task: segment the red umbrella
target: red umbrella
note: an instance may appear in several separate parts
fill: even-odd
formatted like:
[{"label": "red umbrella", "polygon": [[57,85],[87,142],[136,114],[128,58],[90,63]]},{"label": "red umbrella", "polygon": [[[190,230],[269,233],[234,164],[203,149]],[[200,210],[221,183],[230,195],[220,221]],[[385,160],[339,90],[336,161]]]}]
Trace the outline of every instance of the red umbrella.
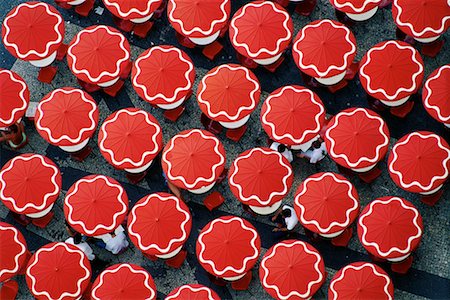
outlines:
[{"label": "red umbrella", "polygon": [[239,127],[244,124],[249,119],[250,115],[256,108],[260,99],[260,85],[256,76],[248,68],[235,64],[225,64],[214,68],[205,75],[199,84],[197,92],[197,99],[199,106],[203,113],[211,119],[220,122],[226,127],[234,128]]},{"label": "red umbrella", "polygon": [[132,72],[132,83],[135,91],[140,97],[151,104],[155,104],[163,108],[171,109],[180,105],[191,91],[195,78],[195,70],[193,62],[185,52],[175,47],[163,45],[164,46],[156,46],[149,49],[140,54],[133,67]]},{"label": "red umbrella", "polygon": [[152,277],[145,269],[135,264],[122,263],[113,265],[103,270],[93,283],[91,294],[91,298],[95,300],[106,299],[146,299],[151,300],[156,299],[156,287]]},{"label": "red umbrella", "polygon": [[26,82],[17,74],[8,70],[0,68],[0,127],[9,127],[21,119],[25,113],[28,106],[30,95]]},{"label": "red umbrella", "polygon": [[68,223],[77,231],[88,236],[99,236],[114,231],[123,221],[127,213],[128,207],[128,198],[126,193],[122,186],[114,179],[103,175],[89,175],[77,181],[73,184],[67,192],[64,202],[64,214]]},{"label": "red umbrella", "polygon": [[0,171],[0,197],[5,206],[16,213],[30,215],[43,213],[45,211],[49,211],[58,197],[61,189],[62,180],[59,168],[47,157],[37,154],[22,154],[15,157],[6,163]]},{"label": "red umbrella", "polygon": [[190,0],[169,0],[167,10],[169,22],[176,31],[184,36],[188,37],[198,44],[203,45],[209,44],[216,39],[217,39],[222,29],[227,26],[231,8],[231,0],[202,0],[198,1]]},{"label": "red umbrella", "polygon": [[380,267],[374,264],[366,262],[356,262],[348,265],[338,271],[331,281],[328,293],[328,299],[333,300],[346,299],[365,300],[363,299],[394,300],[394,287],[390,278],[386,272]]},{"label": "red umbrella", "polygon": [[114,15],[122,19],[126,20],[130,20],[136,23],[142,23],[150,19],[155,11],[161,6],[162,0],[133,1],[127,0],[103,0],[105,7]]},{"label": "red umbrella", "polygon": [[300,222],[304,227],[313,232],[330,237],[336,236],[351,225],[356,218],[359,212],[359,198],[356,190],[352,183],[341,175],[329,172],[319,173],[310,176],[298,187],[295,198],[295,210]]},{"label": "red umbrella", "polygon": [[326,274],[323,259],[320,254],[314,247],[307,243],[297,240],[286,240],[276,244],[269,249],[263,257],[260,265],[259,274],[260,280],[263,287],[274,299],[310,299],[322,285],[326,278]]},{"label": "red umbrella", "polygon": [[405,258],[418,247],[423,231],[422,217],[419,212],[413,204],[403,198],[387,196],[375,200],[369,203],[362,211],[358,222],[358,235],[361,242],[365,249],[371,254],[377,257],[384,258],[393,261],[399,261]]},{"label": "red umbrella", "polygon": [[407,191],[417,193],[431,194],[440,189],[449,176],[450,164],[450,146],[443,138],[431,132],[423,131],[411,133],[399,139],[392,149],[388,161],[388,165],[389,173],[392,179],[398,186]]},{"label": "red umbrella", "polygon": [[385,104],[389,106],[398,106],[404,103],[410,95],[415,94],[421,85],[423,78],[424,67],[422,59],[418,51],[407,43],[399,41],[385,41],[377,44],[370,49],[364,56],[360,63],[360,71],[359,75],[362,86],[370,96],[380,100]]},{"label": "red umbrella", "polygon": [[392,6],[392,12],[393,18],[398,28],[408,35],[413,37],[421,42],[430,42],[436,39],[448,29],[450,25],[450,6],[448,1],[438,0],[425,0],[421,1],[413,0],[394,0]]},{"label": "red umbrella", "polygon": [[422,97],[423,103],[425,109],[433,118],[449,127],[450,127],[450,96],[450,63],[437,69],[430,75],[425,83],[422,93]]},{"label": "red umbrella", "polygon": [[7,223],[0,222],[0,258],[1,256],[0,265],[0,282],[4,282],[12,277],[16,275],[23,266],[26,261],[27,255],[27,245],[25,239],[20,231],[13,226]]},{"label": "red umbrella", "polygon": [[261,109],[261,121],[263,129],[271,139],[280,143],[290,146],[295,149],[304,144],[314,141],[318,136],[325,122],[325,108],[321,100],[317,94],[306,88],[295,85],[288,85],[273,91],[264,102]]},{"label": "red umbrella", "polygon": [[85,253],[73,245],[61,242],[46,244],[35,252],[29,261],[26,273],[26,282],[29,289],[35,298],[39,299],[80,299],[84,291],[89,285],[91,274],[91,269],[89,261]]},{"label": "red umbrella", "polygon": [[72,148],[79,145],[83,146],[87,143],[94,133],[96,129],[98,121],[98,109],[95,100],[87,93],[79,89],[67,87],[56,89],[45,96],[40,102],[37,108],[34,120],[38,133],[49,143],[63,148],[67,147]]},{"label": "red umbrella", "polygon": [[331,85],[341,81],[344,77],[347,69],[351,64],[355,58],[357,49],[356,40],[353,34],[345,25],[333,20],[324,19],[322,20],[317,20],[303,27],[296,37],[293,45],[292,52],[295,63],[300,70],[308,75],[313,77],[323,84]]},{"label": "red umbrella", "polygon": [[219,300],[221,299],[214,290],[202,285],[198,284],[187,284],[179,287],[170,292],[164,300],[187,300],[185,299],[194,300]]},{"label": "red umbrella", "polygon": [[115,167],[136,173],[135,171],[145,171],[150,165],[162,148],[162,130],[156,118],[149,113],[143,110],[135,108],[125,108],[117,111],[107,117],[101,126],[98,136],[98,143],[100,151],[106,160]]},{"label": "red umbrella", "polygon": [[379,115],[372,111],[364,108],[350,108],[342,111],[333,117],[328,124],[328,128],[325,134],[325,141],[327,150],[331,158],[338,164],[346,168],[361,172],[367,171],[374,167],[387,153],[390,137],[388,128],[385,122]]},{"label": "red umbrella", "polygon": [[277,60],[290,44],[293,33],[293,23],[291,17],[285,9],[276,3],[269,1],[254,1],[243,6],[233,15],[230,25],[229,33],[231,42],[236,51],[242,55],[253,59],[258,63],[266,65],[273,63]]},{"label": "red umbrella", "polygon": [[248,205],[256,212],[262,214],[269,214],[278,209],[281,205],[281,201],[289,191],[293,181],[293,170],[288,160],[281,154],[277,151],[266,148],[254,148],[241,153],[233,162],[228,173],[230,189],[237,199],[244,204]]},{"label": "red umbrella", "polygon": [[117,30],[111,27],[102,25],[88,27],[80,31],[72,40],[69,46],[67,54],[67,60],[69,67],[76,77],[81,80],[88,83],[95,84],[105,87],[112,85],[119,79],[120,75],[128,65],[130,60],[130,46],[126,38]]},{"label": "red umbrella", "polygon": [[64,20],[58,11],[51,5],[41,2],[31,1],[16,6],[5,18],[2,25],[2,31],[3,43],[6,49],[15,57],[28,61],[34,65],[40,67],[47,66],[53,62],[56,57],[57,50],[63,41],[65,28],[64,24]]},{"label": "red umbrella", "polygon": [[130,239],[136,247],[145,253],[151,255],[155,255],[162,258],[169,258],[174,256],[179,252],[189,236],[192,224],[192,219],[189,209],[183,201],[176,197],[170,194],[161,192],[148,195],[140,199],[135,205],[131,211],[128,220],[128,231]]},{"label": "red umbrella", "polygon": [[363,21],[368,19],[372,17],[376,13],[378,9],[378,5],[383,1],[381,0],[330,0],[330,2],[336,9],[345,13],[350,18],[357,21]]},{"label": "red umbrella", "polygon": [[198,237],[196,247],[197,258],[204,269],[209,273],[228,280],[236,280],[244,276],[254,265],[258,259],[260,250],[261,243],[260,238],[258,233],[251,223],[239,217],[231,216],[222,216],[210,222],[203,228]]},{"label": "red umbrella", "polygon": [[180,132],[171,139],[164,148],[161,161],[163,170],[169,181],[180,188],[187,189],[195,193],[203,193],[210,189],[224,170],[226,159],[225,154],[225,150],[221,142],[212,134],[206,130],[193,129]]}]

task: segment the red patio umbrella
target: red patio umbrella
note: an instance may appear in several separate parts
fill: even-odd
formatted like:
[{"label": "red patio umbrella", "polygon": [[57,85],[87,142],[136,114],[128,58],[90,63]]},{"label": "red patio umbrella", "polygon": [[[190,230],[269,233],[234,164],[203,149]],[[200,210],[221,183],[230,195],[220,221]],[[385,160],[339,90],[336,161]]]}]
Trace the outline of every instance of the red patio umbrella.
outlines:
[{"label": "red patio umbrella", "polygon": [[77,33],[70,43],[67,54],[67,60],[69,67],[76,77],[85,82],[98,85],[104,87],[110,86],[115,83],[128,65],[130,60],[130,46],[126,38],[117,30],[111,27],[103,25],[89,26]]},{"label": "red patio umbrella", "polygon": [[219,300],[221,299],[214,290],[200,284],[187,284],[176,288],[169,293],[165,299],[166,300],[187,300],[185,299],[194,300]]},{"label": "red patio umbrella", "polygon": [[293,23],[291,18],[287,11],[281,6],[276,3],[269,1],[262,1],[258,0],[247,4],[240,8],[234,15],[231,20],[229,31],[230,40],[237,52],[244,56],[252,59],[259,64],[268,65],[275,62],[289,45],[291,41],[293,33]]},{"label": "red patio umbrella", "polygon": [[281,154],[277,151],[267,148],[254,148],[243,152],[233,162],[228,173],[230,189],[237,199],[244,204],[249,206],[256,212],[262,214],[269,214],[278,209],[281,205],[281,201],[289,191],[293,181],[293,170],[288,160]]},{"label": "red patio umbrella", "polygon": [[245,67],[235,64],[223,64],[212,69],[204,76],[198,86],[197,93],[197,100],[200,108],[207,117],[213,120],[221,122],[223,126],[231,128],[239,127],[249,119],[250,115],[256,108],[259,102],[261,90],[259,82],[255,74]]},{"label": "red patio umbrella", "polygon": [[221,142],[212,134],[205,130],[191,129],[180,132],[171,139],[164,148],[161,161],[163,170],[166,175],[168,180],[179,188],[187,189],[195,193],[203,193],[210,189],[224,170],[226,159],[225,150]]},{"label": "red patio umbrella", "polygon": [[340,234],[353,223],[359,212],[359,198],[356,190],[352,183],[341,175],[329,172],[319,173],[310,176],[298,187],[295,198],[295,210],[301,224],[310,231],[329,237],[333,237]]},{"label": "red patio umbrella", "polygon": [[430,42],[436,39],[445,32],[450,26],[450,6],[448,1],[440,0],[425,0],[421,1],[413,0],[394,0],[392,4],[392,12],[393,18],[398,28],[408,35],[413,37],[419,41],[425,43]]},{"label": "red patio umbrella", "polygon": [[4,222],[0,222],[0,282],[4,282],[17,274],[26,262],[27,254],[27,245],[25,239],[20,231],[13,226],[9,224]]},{"label": "red patio umbrella", "polygon": [[40,102],[37,108],[34,120],[38,133],[49,143],[53,145],[59,146],[63,149],[71,150],[85,145],[93,135],[96,129],[98,121],[98,109],[95,100],[88,94],[82,90],[69,87],[56,89],[45,96]]},{"label": "red patio umbrella", "polygon": [[128,198],[126,193],[122,186],[114,179],[103,175],[88,175],[75,182],[69,189],[64,200],[64,214],[69,225],[77,231],[88,236],[97,236],[112,232],[122,223],[127,214],[128,206]]},{"label": "red patio umbrella", "polygon": [[260,280],[263,287],[274,299],[310,299],[322,285],[326,278],[326,274],[323,259],[318,251],[312,246],[305,242],[297,240],[286,240],[276,244],[269,249],[263,257],[260,265],[259,274]]},{"label": "red patio umbrella", "polygon": [[103,0],[103,3],[108,10],[114,15],[119,18],[132,21],[136,23],[141,23],[146,21],[150,19],[153,14],[160,6],[163,1],[161,0],[134,1],[126,0]]},{"label": "red patio umbrella", "polygon": [[28,153],[19,155],[8,161],[3,167],[0,172],[0,198],[6,207],[18,214],[26,214],[32,216],[50,210],[60,193],[62,180],[59,168],[47,157],[37,154]]},{"label": "red patio umbrella", "polygon": [[117,168],[126,170],[135,173],[144,171],[149,167],[153,160],[162,149],[162,130],[159,123],[156,118],[149,113],[143,110],[135,108],[126,108],[117,111],[107,117],[101,126],[98,136],[98,144],[101,153],[110,164]]},{"label": "red patio umbrella", "polygon": [[369,203],[362,211],[358,223],[358,235],[361,242],[365,249],[371,254],[377,257],[387,259],[393,261],[401,261],[410,255],[419,245],[423,231],[422,217],[414,205],[405,199],[398,197],[387,196],[375,200]]},{"label": "red patio umbrella", "polygon": [[222,216],[210,222],[203,228],[198,237],[196,245],[196,252],[198,260],[204,269],[211,274],[229,280],[236,280],[244,276],[255,264],[259,256],[261,241],[258,233],[251,223],[239,217],[233,216]]},{"label": "red patio umbrella", "polygon": [[330,3],[338,10],[345,13],[348,17],[356,21],[363,21],[368,19],[372,17],[376,13],[378,9],[378,5],[383,1],[381,0],[330,0]]},{"label": "red patio umbrella", "polygon": [[103,270],[93,283],[91,294],[91,298],[95,300],[108,299],[145,299],[152,300],[156,299],[156,287],[152,277],[145,269],[138,265],[126,263],[122,263],[113,265]]},{"label": "red patio umbrella", "polygon": [[20,4],[10,11],[3,21],[2,30],[3,43],[5,47],[13,56],[29,62],[38,67],[44,67],[50,65],[56,57],[57,50],[63,41],[65,29],[64,20],[58,11],[52,6],[43,2],[32,1]]},{"label": "red patio umbrella", "polygon": [[431,194],[440,189],[449,176],[450,164],[450,146],[443,138],[431,132],[423,131],[410,133],[399,139],[392,149],[388,159],[388,164],[389,174],[396,185],[407,191],[415,193]]},{"label": "red patio umbrella", "polygon": [[422,59],[418,51],[407,43],[400,41],[386,41],[377,44],[370,49],[364,56],[360,63],[360,70],[359,75],[361,84],[368,94],[373,97],[380,100],[385,104],[389,106],[398,106],[406,102],[409,96],[417,92],[421,85],[423,78],[424,67]]},{"label": "red patio umbrella", "polygon": [[442,123],[446,126],[450,128],[450,67],[450,63],[437,69],[430,75],[425,83],[424,87],[422,91],[422,96],[423,104],[425,109],[433,118]]},{"label": "red patio umbrella", "polygon": [[367,171],[373,168],[387,153],[390,137],[388,128],[385,122],[379,115],[368,109],[362,108],[350,108],[342,111],[333,117],[328,124],[328,128],[325,134],[325,141],[327,150],[331,158],[338,164],[346,168],[361,172]]},{"label": "red patio umbrella", "polygon": [[202,0],[198,1],[190,0],[169,0],[167,10],[169,21],[174,29],[180,34],[189,38],[195,43],[201,45],[207,45],[217,39],[222,29],[227,26],[231,8],[231,0]]},{"label": "red patio umbrella", "polygon": [[263,103],[261,110],[261,119],[262,127],[269,137],[271,139],[282,144],[288,145],[295,149],[302,145],[307,144],[317,138],[325,122],[325,108],[320,98],[312,91],[306,88],[295,85],[289,85],[280,88],[272,92]]},{"label": "red patio umbrella", "polygon": [[91,275],[91,267],[88,259],[84,252],[73,245],[61,242],[46,244],[35,252],[29,261],[26,273],[26,282],[30,291],[36,299],[79,299],[89,284]]},{"label": "red patio umbrella", "polygon": [[184,202],[175,196],[167,193],[160,192],[151,194],[140,199],[135,205],[131,211],[128,220],[128,231],[130,239],[136,247],[146,254],[153,255],[163,258],[169,258],[174,256],[179,252],[189,236],[192,224],[192,219],[189,209]]},{"label": "red patio umbrella", "polygon": [[328,299],[332,300],[347,299],[363,300],[368,299],[390,300],[394,299],[394,287],[390,278],[386,272],[380,267],[374,264],[366,262],[356,262],[348,265],[338,271],[331,281],[328,293]]},{"label": "red patio umbrella", "polygon": [[292,49],[292,54],[297,67],[306,74],[315,78],[321,83],[329,85],[336,84],[344,78],[347,69],[353,61],[356,55],[357,48],[355,36],[345,25],[333,20],[324,19],[314,21],[303,27],[296,37]]},{"label": "red patio umbrella", "polygon": [[154,46],[140,54],[133,66],[132,71],[132,80],[133,88],[140,97],[151,104],[159,105],[162,108],[171,109],[181,105],[185,99],[191,92],[195,78],[195,70],[193,62],[185,52],[175,47],[166,45]]},{"label": "red patio umbrella", "polygon": [[30,94],[26,82],[18,75],[12,71],[0,68],[0,128],[8,127],[14,124],[22,118],[25,113],[29,103]]}]

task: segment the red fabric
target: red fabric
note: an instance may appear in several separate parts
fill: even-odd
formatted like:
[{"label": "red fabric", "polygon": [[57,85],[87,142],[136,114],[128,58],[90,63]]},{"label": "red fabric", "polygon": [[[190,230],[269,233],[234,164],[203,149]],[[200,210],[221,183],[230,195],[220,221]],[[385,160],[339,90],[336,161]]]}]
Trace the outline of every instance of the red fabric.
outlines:
[{"label": "red fabric", "polygon": [[147,17],[157,10],[163,1],[163,0],[136,1],[124,0],[104,0],[102,1],[105,6],[111,13],[117,17],[127,20],[135,19],[139,19]]},{"label": "red fabric", "polygon": [[87,17],[92,10],[94,6],[95,0],[86,0],[86,1],[79,5],[75,6],[75,12],[80,15],[84,17]]},{"label": "red fabric", "polygon": [[164,117],[168,120],[172,122],[176,122],[181,116],[184,112],[185,110],[185,106],[180,106],[174,109],[166,110],[165,110],[163,114]]},{"label": "red fabric", "polygon": [[40,228],[44,228],[50,223],[54,216],[54,212],[50,211],[50,212],[45,215],[45,216],[38,218],[31,218],[31,223],[36,226]]},{"label": "red fabric", "polygon": [[165,260],[165,264],[170,267],[179,269],[183,264],[187,256],[187,251],[185,250],[181,250],[178,254],[171,258]]},{"label": "red fabric", "polygon": [[330,0],[330,3],[338,10],[346,13],[355,14],[361,14],[369,11],[373,9],[378,6],[381,2],[382,0],[369,1],[367,0]]},{"label": "red fabric", "polygon": [[24,116],[29,102],[30,94],[26,82],[18,75],[10,70],[0,69],[0,127],[8,127],[16,123],[20,118]]},{"label": "red fabric", "polygon": [[193,300],[220,300],[220,298],[215,291],[205,286],[198,284],[187,284],[176,288],[169,293],[166,298],[168,300],[188,300],[186,299]]},{"label": "red fabric", "polygon": [[4,282],[9,279],[18,274],[21,269],[26,262],[28,252],[27,248],[27,244],[21,232],[16,228],[8,223],[0,222],[0,271],[1,269],[0,278],[0,282]]},{"label": "red fabric", "polygon": [[433,71],[429,76],[425,83],[424,87],[422,91],[422,97],[423,105],[425,109],[432,117],[438,121],[446,124],[450,124],[450,64],[447,64]]},{"label": "red fabric", "polygon": [[238,291],[243,291],[247,290],[251,282],[252,278],[252,272],[250,271],[246,273],[244,277],[238,280],[232,282],[231,285],[232,289]]}]

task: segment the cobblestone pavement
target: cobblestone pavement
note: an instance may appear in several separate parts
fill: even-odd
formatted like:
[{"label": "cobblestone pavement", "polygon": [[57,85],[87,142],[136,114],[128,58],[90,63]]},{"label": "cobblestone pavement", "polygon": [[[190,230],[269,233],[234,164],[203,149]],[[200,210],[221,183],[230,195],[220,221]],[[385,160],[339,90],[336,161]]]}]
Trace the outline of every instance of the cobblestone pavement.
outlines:
[{"label": "cobblestone pavement", "polygon": [[[350,179],[357,188],[363,206],[378,196],[397,195],[410,200],[419,208],[424,220],[424,234],[422,244],[414,255],[414,266],[406,276],[392,275],[396,299],[450,299],[450,194],[448,185],[440,202],[434,207],[427,207],[420,202],[417,196],[398,189],[387,175],[386,162],[382,162],[383,175],[369,186],[354,178]],[[225,196],[226,202],[218,211],[210,212],[202,205],[203,195],[184,194],[193,215],[193,228],[187,245],[188,257],[182,268],[177,270],[166,267],[161,261],[152,262],[144,258],[136,248],[132,247],[123,254],[113,257],[103,250],[94,246],[94,250],[100,258],[109,260],[113,263],[130,262],[140,264],[153,275],[161,299],[177,286],[187,283],[202,283],[215,289],[223,299],[269,299],[258,280],[257,265],[254,269],[254,278],[248,291],[236,292],[227,287],[212,286],[207,279],[205,271],[200,267],[195,256],[195,243],[199,230],[213,218],[227,214],[241,215],[254,224],[262,238],[262,254],[276,242],[271,233],[271,227],[266,217],[253,217],[243,212],[241,207],[230,191],[226,182],[214,187]],[[95,137],[88,143],[94,151],[84,163],[73,162],[63,151],[46,143],[35,131],[33,124],[28,123],[26,129],[30,143],[20,153],[34,152],[46,155],[58,164],[63,174],[63,191],[54,208],[55,218],[44,230],[31,225],[26,228],[17,225],[24,235],[32,251],[51,241],[60,241],[67,238],[63,223],[62,202],[66,191],[76,180],[88,174],[96,173],[105,174],[119,180],[127,191],[131,206],[139,199],[148,193],[166,190],[158,163],[154,165],[143,182],[137,185],[129,185],[123,173],[110,166],[99,153]],[[179,131],[191,128],[202,128],[199,120],[200,112],[194,96],[187,103],[186,111],[177,123],[170,123],[163,118],[161,110],[155,109],[138,98],[128,79],[124,88],[114,99],[100,92],[92,94],[99,106],[100,114],[99,125],[112,112],[124,107],[138,107],[150,112],[158,119],[163,128],[165,142]],[[64,61],[57,63],[58,71],[56,78],[49,86],[36,80],[37,69],[29,64],[16,59],[9,55],[2,46],[0,50],[0,67],[11,69],[21,75],[28,83],[31,93],[31,101],[38,101],[47,93],[56,88],[66,86],[79,86]],[[382,9],[369,21],[352,27],[358,42],[358,60],[373,45],[383,40],[395,38],[395,26],[392,20],[390,9]],[[328,274],[326,283],[314,298],[326,298],[329,281],[337,270],[351,262],[370,259],[354,235],[348,249],[334,248],[327,242],[312,243],[323,255]],[[449,140],[449,136],[443,127],[426,114],[419,100],[421,95],[415,95],[416,104],[412,113],[404,121],[383,114],[388,123],[394,143],[396,139],[413,130],[432,130]],[[321,89],[315,90],[323,100],[329,114],[334,114],[349,106],[367,107],[367,101],[359,80],[355,79],[343,90],[333,94]],[[262,85],[262,101],[274,89],[287,84],[302,84],[302,80],[289,54],[282,66],[273,74],[261,68],[255,71]],[[240,153],[249,148],[265,144],[265,135],[260,125],[258,108],[248,122],[249,128],[240,143],[229,142],[224,135],[219,136],[227,150],[227,166]],[[133,60],[142,52],[153,45],[162,44],[178,45],[174,37],[174,30],[168,25],[167,18],[157,20],[148,39],[138,39],[131,34],[126,35],[132,45]],[[65,42],[69,42],[76,32],[92,24],[112,24],[110,14],[105,10],[102,15],[93,13],[87,18],[80,18],[73,12],[60,9],[66,21],[66,33]],[[196,84],[209,69],[224,62],[236,62],[233,49],[226,38],[224,50],[218,58],[212,62],[203,57],[198,50],[185,49],[195,62],[197,74]],[[318,171],[338,171],[329,158],[315,168],[302,160],[294,161],[295,177],[293,187],[285,202],[292,203],[293,193],[304,178]],[[307,23],[320,18],[336,19],[328,0],[320,0],[315,12],[308,18],[292,13],[296,32]],[[450,62],[450,44],[448,41],[437,58],[425,58],[425,77],[439,66]],[[1,144],[0,153],[0,167],[17,154]],[[0,20],[3,20],[8,11],[22,1],[10,1],[2,0],[0,10]],[[15,224],[6,207],[0,204],[0,219]],[[19,278],[21,299],[31,298],[23,278]],[[233,0],[233,12],[247,1]],[[95,6],[102,6],[101,1],[97,0]],[[308,240],[301,231],[301,239]]]}]

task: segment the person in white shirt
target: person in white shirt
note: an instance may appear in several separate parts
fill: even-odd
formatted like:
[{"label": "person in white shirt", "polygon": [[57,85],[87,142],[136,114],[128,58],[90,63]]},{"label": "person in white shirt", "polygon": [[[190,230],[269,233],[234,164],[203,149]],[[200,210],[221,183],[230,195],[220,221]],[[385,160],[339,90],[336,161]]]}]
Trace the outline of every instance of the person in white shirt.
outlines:
[{"label": "person in white shirt", "polygon": [[291,163],[293,160],[293,154],[291,150],[284,145],[277,142],[272,142],[271,146],[270,144],[270,149],[277,151],[281,154]]},{"label": "person in white shirt", "polygon": [[123,226],[119,226],[114,232],[102,235],[103,236],[96,237],[102,239],[105,244],[105,249],[111,252],[111,253],[115,255],[120,253],[126,251],[129,245],[129,243],[124,232]]},{"label": "person in white shirt", "polygon": [[292,206],[285,205],[278,209],[277,211],[273,217],[272,216],[271,221],[277,224],[277,227],[273,229],[273,232],[289,232],[293,231],[299,222],[296,214],[294,208],[290,207]]},{"label": "person in white shirt", "polygon": [[312,146],[306,151],[304,152],[300,152],[300,153],[296,155],[301,158],[306,158],[308,159],[310,163],[314,164],[322,160],[327,154],[326,145],[325,147],[325,142],[319,140],[314,142]]},{"label": "person in white shirt", "polygon": [[65,240],[65,243],[71,244],[75,246],[85,253],[87,257],[90,261],[93,261],[96,257],[94,253],[93,254],[93,250],[89,245],[89,244],[83,241],[82,240],[82,235],[74,230],[67,224],[66,225],[66,230],[68,233],[70,237],[69,238]]}]

